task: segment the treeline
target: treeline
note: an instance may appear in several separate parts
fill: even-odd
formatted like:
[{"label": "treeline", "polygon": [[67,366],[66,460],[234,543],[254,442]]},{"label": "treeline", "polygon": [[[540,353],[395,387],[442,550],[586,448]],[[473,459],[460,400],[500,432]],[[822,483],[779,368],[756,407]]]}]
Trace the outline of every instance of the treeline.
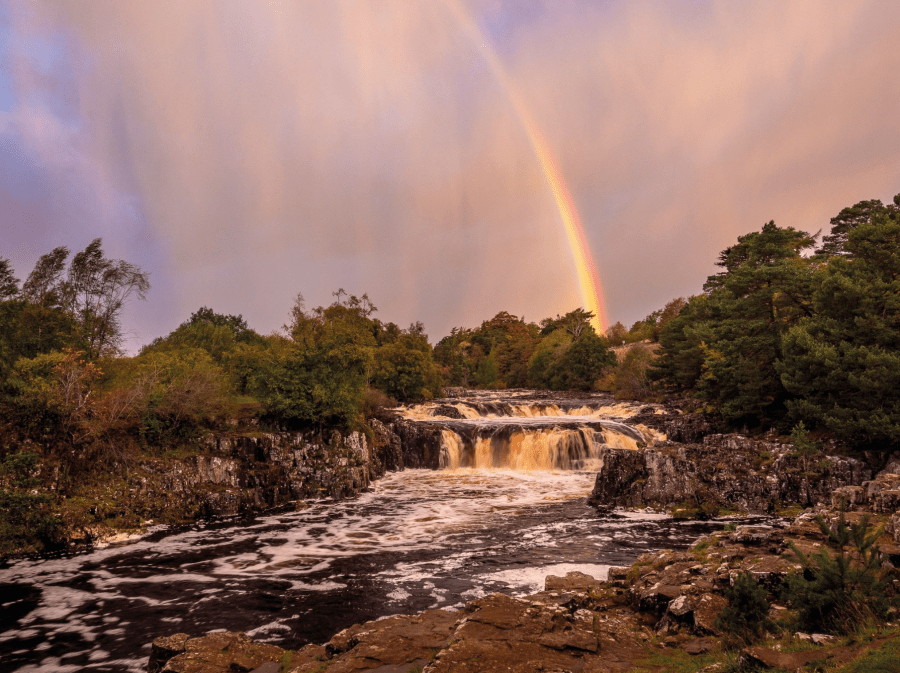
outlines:
[{"label": "treeline", "polygon": [[658,359],[648,371],[661,389],[694,394],[733,426],[789,428],[801,423],[802,427],[824,431],[857,449],[886,451],[900,448],[900,198],[899,194],[887,206],[878,200],[864,201],[843,210],[831,220],[831,231],[822,238],[770,222],[759,231],[747,234],[721,253],[717,264],[723,271],[708,278],[702,294],[690,298],[677,317],[660,329]]},{"label": "treeline", "polygon": [[616,361],[606,342],[597,335],[589,322],[594,315],[579,308],[564,315],[545,319],[539,324],[527,323],[522,319],[503,311],[474,329],[455,328],[434,347],[435,360],[442,368],[448,385],[487,388],[530,387],[540,388],[590,390],[604,369]]}]

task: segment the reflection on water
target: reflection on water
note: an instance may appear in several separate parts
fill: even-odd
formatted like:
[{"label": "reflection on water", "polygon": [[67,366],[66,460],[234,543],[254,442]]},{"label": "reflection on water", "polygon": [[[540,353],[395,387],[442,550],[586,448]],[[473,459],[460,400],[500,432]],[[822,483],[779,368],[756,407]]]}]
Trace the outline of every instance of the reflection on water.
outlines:
[{"label": "reflection on water", "polygon": [[195,525],[181,530],[159,530],[136,542],[69,557],[16,562],[0,570],[0,662],[4,671],[143,671],[153,637],[179,632],[199,634],[215,629],[241,630],[286,647],[324,641],[345,626],[389,614],[414,612],[431,607],[452,607],[495,590],[519,595],[540,589],[545,574],[560,574],[576,568],[600,576],[608,565],[629,563],[647,549],[683,546],[717,524],[683,524],[652,514],[601,516],[584,502],[594,482],[593,473],[486,470],[431,471],[413,470],[388,475],[357,500],[314,504],[303,511]]}]

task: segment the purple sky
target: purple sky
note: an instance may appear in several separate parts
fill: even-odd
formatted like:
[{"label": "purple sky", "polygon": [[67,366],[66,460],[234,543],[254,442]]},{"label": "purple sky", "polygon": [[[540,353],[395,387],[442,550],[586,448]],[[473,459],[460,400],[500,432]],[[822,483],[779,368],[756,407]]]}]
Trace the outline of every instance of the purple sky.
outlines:
[{"label": "purple sky", "polygon": [[[553,198],[512,105],[451,11],[438,0],[334,0],[330,2],[61,0],[52,3],[0,0],[0,256],[9,257],[23,279],[39,255],[60,244],[79,249],[100,235],[109,255],[137,263],[152,274],[148,300],[127,309],[133,348],[169,331],[201,305],[243,316],[262,333],[278,328],[298,291],[313,305],[328,303],[336,288],[370,295],[382,318],[404,324],[421,319],[435,342],[455,325],[474,326],[502,309],[536,320],[579,305],[576,275]],[[900,2],[803,2],[603,2],[575,0],[469,0],[463,5],[483,29],[557,157],[594,254],[611,319],[630,324],[676,296],[697,293],[723,247],[769,220],[815,232],[844,206],[869,198],[889,199],[900,190],[900,55],[896,39]]]}]

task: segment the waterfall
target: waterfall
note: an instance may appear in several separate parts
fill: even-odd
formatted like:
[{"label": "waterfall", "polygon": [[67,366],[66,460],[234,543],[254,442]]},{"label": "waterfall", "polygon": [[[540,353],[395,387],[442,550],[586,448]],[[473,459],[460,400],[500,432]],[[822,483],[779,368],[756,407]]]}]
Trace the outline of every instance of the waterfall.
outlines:
[{"label": "waterfall", "polygon": [[589,427],[575,429],[554,428],[518,429],[510,433],[496,433],[467,437],[449,429],[442,429],[440,469],[478,468],[487,469],[510,469],[520,471],[545,470],[574,470],[597,469],[603,447],[637,450],[637,440],[611,429],[596,430]]}]

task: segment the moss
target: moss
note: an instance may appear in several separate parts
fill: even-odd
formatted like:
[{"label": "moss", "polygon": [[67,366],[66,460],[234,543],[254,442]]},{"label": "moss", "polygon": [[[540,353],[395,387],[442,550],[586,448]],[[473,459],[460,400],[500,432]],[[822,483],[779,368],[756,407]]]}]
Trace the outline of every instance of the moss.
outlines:
[{"label": "moss", "polygon": [[798,504],[792,504],[790,505],[782,506],[782,508],[776,508],[775,513],[776,515],[787,518],[796,518],[805,508]]}]

